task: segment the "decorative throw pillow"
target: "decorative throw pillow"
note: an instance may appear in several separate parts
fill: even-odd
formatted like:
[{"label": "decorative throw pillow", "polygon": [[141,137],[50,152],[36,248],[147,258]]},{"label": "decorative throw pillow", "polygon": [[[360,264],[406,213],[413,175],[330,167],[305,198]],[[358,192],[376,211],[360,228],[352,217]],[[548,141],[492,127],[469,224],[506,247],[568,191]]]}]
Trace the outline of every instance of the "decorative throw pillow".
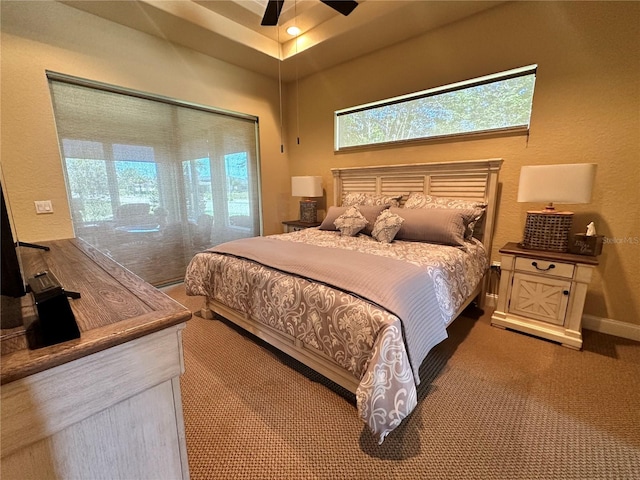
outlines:
[{"label": "decorative throw pillow", "polygon": [[367,193],[348,193],[343,196],[342,206],[363,205],[367,206],[380,205],[398,207],[400,206],[400,202],[402,195],[393,196]]},{"label": "decorative throw pillow", "polygon": [[[379,214],[388,207],[383,205],[375,206],[364,206],[360,205],[356,207],[368,222],[363,231],[361,232],[371,236],[371,231]],[[321,230],[335,230],[337,229],[334,223],[337,218],[346,212],[349,206],[344,206],[340,207],[330,206],[325,218],[319,228]]]},{"label": "decorative throw pillow", "polygon": [[389,243],[393,240],[400,229],[404,220],[403,218],[387,209],[382,212],[377,218],[372,231],[372,236],[382,243]]},{"label": "decorative throw pillow", "polygon": [[349,236],[354,236],[366,226],[368,222],[364,216],[360,212],[356,206],[353,206],[348,208],[345,212],[336,219],[334,223],[337,229],[339,229],[342,235]]},{"label": "decorative throw pillow", "polygon": [[405,220],[396,235],[397,239],[427,242],[455,246],[465,246],[465,232],[469,222],[475,218],[475,211],[466,209],[450,209],[428,208],[410,209],[391,208],[390,212],[400,216]]},{"label": "decorative throw pillow", "polygon": [[478,201],[428,195],[418,192],[412,192],[405,203],[404,208],[414,209],[419,208],[461,209],[475,210],[475,218],[470,222],[465,233],[465,238],[468,239],[473,236],[474,230],[486,209],[486,203]]}]

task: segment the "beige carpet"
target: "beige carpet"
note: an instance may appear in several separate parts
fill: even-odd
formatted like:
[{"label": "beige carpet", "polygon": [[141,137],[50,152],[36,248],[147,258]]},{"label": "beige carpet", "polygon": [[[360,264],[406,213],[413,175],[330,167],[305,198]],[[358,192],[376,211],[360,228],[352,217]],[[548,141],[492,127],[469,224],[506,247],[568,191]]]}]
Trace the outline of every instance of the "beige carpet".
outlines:
[{"label": "beige carpet", "polygon": [[[544,340],[489,326],[489,312],[477,317],[472,310],[449,326],[449,338],[433,350],[421,369],[422,383],[418,408],[379,446],[373,441],[365,425],[357,417],[353,397],[292,360],[221,320],[205,320],[195,315],[189,322],[183,337],[186,372],[181,379],[191,479],[203,479],[640,479],[640,343],[585,330],[585,350],[578,352]],[[185,297],[181,284],[164,291],[194,311],[200,309],[201,299]]]}]

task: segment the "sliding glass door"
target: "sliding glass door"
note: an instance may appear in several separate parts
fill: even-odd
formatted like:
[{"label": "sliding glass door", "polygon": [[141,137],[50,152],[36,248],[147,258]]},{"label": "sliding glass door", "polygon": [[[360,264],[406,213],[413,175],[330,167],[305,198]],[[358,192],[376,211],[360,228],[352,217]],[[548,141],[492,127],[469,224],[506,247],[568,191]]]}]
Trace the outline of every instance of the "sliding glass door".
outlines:
[{"label": "sliding glass door", "polygon": [[224,112],[65,76],[48,73],[74,228],[77,236],[87,241],[152,284],[161,285],[182,279],[188,262],[196,252],[232,239],[261,235],[261,225],[257,136],[257,118]]}]

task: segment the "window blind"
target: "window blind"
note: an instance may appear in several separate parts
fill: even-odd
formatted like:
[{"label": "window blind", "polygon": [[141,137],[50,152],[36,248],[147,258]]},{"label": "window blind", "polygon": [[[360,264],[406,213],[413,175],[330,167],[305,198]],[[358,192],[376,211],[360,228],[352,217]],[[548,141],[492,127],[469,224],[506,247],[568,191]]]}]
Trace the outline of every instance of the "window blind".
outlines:
[{"label": "window blind", "polygon": [[256,117],[228,112],[59,74],[47,71],[74,230],[77,237],[84,239],[150,283],[160,285],[182,280],[188,263],[195,253],[225,241],[261,234],[259,162],[257,145],[258,125]]}]

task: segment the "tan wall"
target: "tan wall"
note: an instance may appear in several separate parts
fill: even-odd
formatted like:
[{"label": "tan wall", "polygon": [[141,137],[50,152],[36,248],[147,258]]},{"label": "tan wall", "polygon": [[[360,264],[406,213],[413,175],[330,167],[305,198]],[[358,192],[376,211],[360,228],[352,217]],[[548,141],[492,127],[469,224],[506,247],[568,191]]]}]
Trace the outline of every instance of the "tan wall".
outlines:
[{"label": "tan wall", "polygon": [[[576,213],[576,230],[583,230],[592,219],[601,234],[621,242],[606,245],[586,302],[585,313],[640,325],[640,252],[638,223],[640,172],[640,41],[640,4],[636,2],[513,2],[401,44],[301,80],[299,86],[299,119],[296,119],[292,87],[287,118],[289,144],[284,155],[280,153],[277,82],[54,2],[2,2],[1,117],[1,157],[6,187],[20,240],[31,241],[69,237],[72,231],[45,73],[46,69],[221,108],[260,116],[260,129],[264,233],[281,232],[281,220],[297,217],[297,203],[290,195],[290,174],[322,174],[328,199],[333,198],[329,168],[341,166],[440,161],[500,157],[506,160],[501,174],[502,187],[493,259],[502,243],[521,240],[526,210],[536,206],[516,203],[518,175],[521,165],[584,162],[599,164],[592,205],[570,206]],[[539,64],[530,136],[429,143],[400,148],[374,149],[348,154],[333,153],[333,114],[334,110],[534,63]],[[33,200],[52,199],[55,214],[35,216]],[[294,144],[299,132],[301,144]]]},{"label": "tan wall", "polygon": [[[291,174],[322,174],[329,204],[332,198],[330,167],[363,165],[442,161],[499,157],[505,159],[501,175],[501,194],[492,259],[499,260],[498,249],[507,242],[521,240],[527,210],[539,206],[516,203],[520,167],[524,165],[589,162],[598,163],[596,183],[591,204],[570,206],[576,213],[574,229],[585,232],[587,223],[594,221],[599,233],[624,243],[606,244],[586,301],[585,313],[597,316],[640,325],[640,192],[640,4],[636,2],[513,2],[422,36],[299,81],[300,145],[290,144]],[[537,63],[538,71],[529,136],[436,142],[401,148],[372,149],[353,153],[333,154],[333,111],[344,108],[514,68]],[[291,100],[288,123],[290,139],[295,139],[298,131],[294,104]],[[291,204],[291,216],[295,218],[296,204]]]},{"label": "tan wall", "polygon": [[[73,234],[45,69],[164,96],[257,116],[260,120],[260,138],[264,233],[280,232],[289,210],[290,192],[287,156],[280,153],[278,81],[245,70],[55,2],[2,2],[1,75],[1,155],[4,183],[20,240],[30,242],[69,237]],[[35,215],[34,200],[53,200],[54,214]]]}]

